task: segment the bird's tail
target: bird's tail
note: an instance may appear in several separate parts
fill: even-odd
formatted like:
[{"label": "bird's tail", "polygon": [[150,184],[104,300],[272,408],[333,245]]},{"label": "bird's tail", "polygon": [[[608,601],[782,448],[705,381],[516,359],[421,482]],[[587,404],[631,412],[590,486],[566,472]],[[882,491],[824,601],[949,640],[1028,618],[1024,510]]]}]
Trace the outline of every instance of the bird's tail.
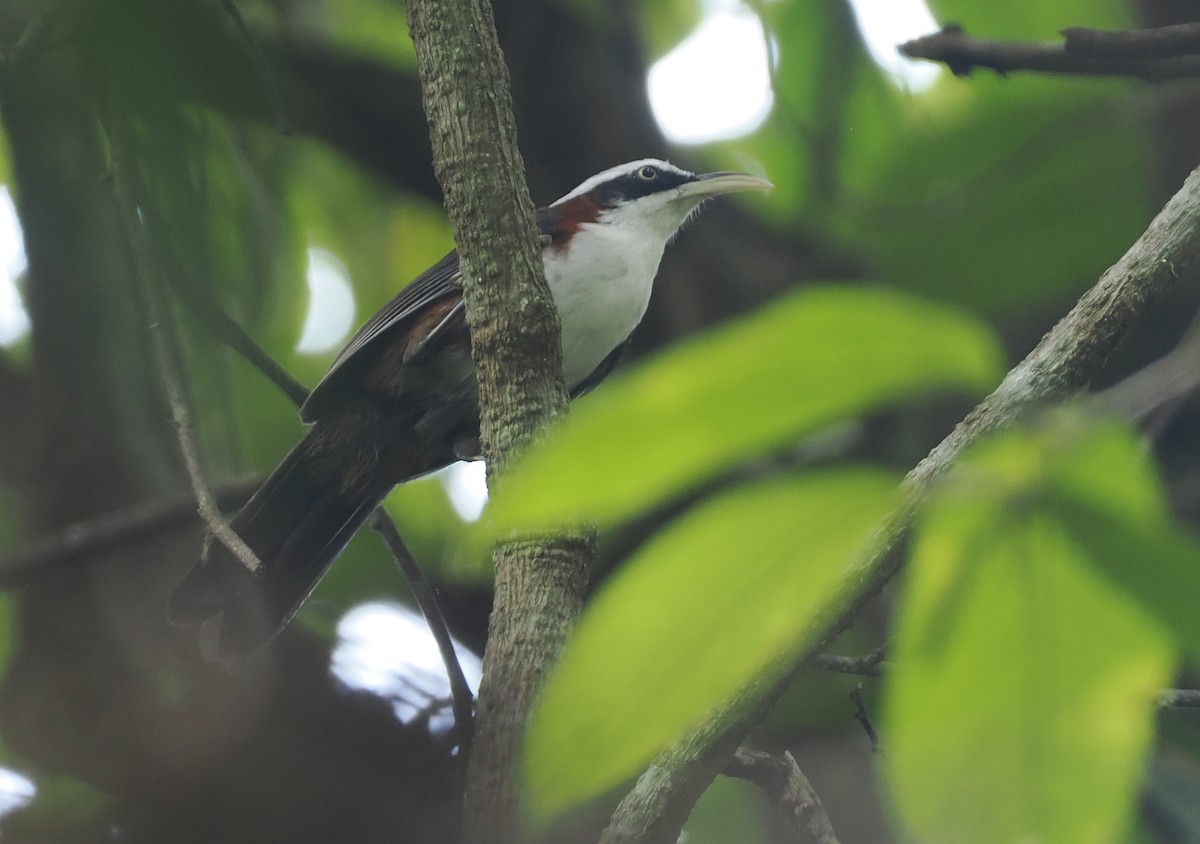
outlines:
[{"label": "bird's tail", "polygon": [[201,625],[200,646],[208,658],[234,664],[261,648],[285,626],[350,539],[389,492],[393,484],[381,471],[360,476],[348,487],[333,481],[327,460],[320,460],[312,433],[294,448],[259,490],[231,520],[231,527],[256,554],[262,567],[254,574],[219,541],[211,538],[201,559],[189,572],[171,596],[167,615],[175,625]]}]

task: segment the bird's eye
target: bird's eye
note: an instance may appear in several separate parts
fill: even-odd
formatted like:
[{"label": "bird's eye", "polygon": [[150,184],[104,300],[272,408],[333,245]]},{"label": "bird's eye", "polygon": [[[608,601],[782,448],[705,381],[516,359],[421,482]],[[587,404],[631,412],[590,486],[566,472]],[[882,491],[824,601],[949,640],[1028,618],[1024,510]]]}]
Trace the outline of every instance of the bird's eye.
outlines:
[{"label": "bird's eye", "polygon": [[658,177],[660,171],[656,167],[649,165],[645,165],[637,170],[637,175],[642,179],[646,181],[651,181]]}]

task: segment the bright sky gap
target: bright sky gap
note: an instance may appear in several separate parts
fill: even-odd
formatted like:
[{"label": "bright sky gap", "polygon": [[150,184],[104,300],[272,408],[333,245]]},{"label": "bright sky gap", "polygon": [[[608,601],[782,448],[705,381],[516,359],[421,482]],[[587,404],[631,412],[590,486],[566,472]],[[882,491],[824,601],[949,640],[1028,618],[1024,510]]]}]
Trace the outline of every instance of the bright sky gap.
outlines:
[{"label": "bright sky gap", "polygon": [[17,283],[27,266],[22,230],[10,192],[6,185],[0,185],[0,347],[12,346],[21,341],[29,332],[30,324]]},{"label": "bright sky gap", "polygon": [[[767,117],[773,104],[768,43],[758,16],[745,4],[731,0],[702,0],[705,15],[695,30],[651,67],[647,81],[649,99],[655,118],[666,137],[679,144],[699,144],[742,137],[757,129]],[[861,35],[872,57],[896,86],[916,94],[928,89],[941,73],[934,64],[909,60],[899,54],[895,45],[938,29],[938,25],[924,0],[850,0]]]},{"label": "bright sky gap", "polygon": [[0,817],[27,806],[36,795],[36,786],[29,778],[8,768],[0,767]]},{"label": "bright sky gap", "polygon": [[914,61],[902,56],[896,49],[898,44],[936,31],[940,28],[924,0],[849,0],[856,17],[858,28],[873,59],[894,84],[913,93],[923,92],[932,86],[941,73],[940,67],[931,63]]},{"label": "bright sky gap", "polygon": [[296,347],[297,352],[305,354],[319,354],[337,350],[344,342],[355,325],[355,299],[349,273],[345,265],[332,252],[316,247],[310,247],[307,252],[308,261],[306,279],[309,291],[309,303],[301,335]]},{"label": "bright sky gap", "polygon": [[488,490],[486,480],[486,464],[482,461],[457,462],[437,474],[454,510],[461,520],[468,523],[477,521],[481,516],[488,500]]},{"label": "bright sky gap", "polygon": [[744,136],[759,127],[769,114],[773,101],[770,81],[767,43],[760,20],[749,8],[739,3],[709,3],[709,12],[694,31],[671,51],[652,66],[647,77],[647,89],[652,110],[661,129],[670,140],[685,144],[698,144]]},{"label": "bright sky gap", "polygon": [[[440,652],[424,618],[414,611],[395,603],[371,602],[358,605],[344,615],[337,626],[338,642],[332,654],[331,672],[348,687],[367,690],[390,701],[397,718],[404,723],[412,721],[428,708],[450,697],[450,686]],[[472,689],[478,689],[483,667],[477,656],[456,641],[455,649],[466,680]],[[429,730],[438,734],[454,725],[449,705],[435,709],[428,721]]]}]

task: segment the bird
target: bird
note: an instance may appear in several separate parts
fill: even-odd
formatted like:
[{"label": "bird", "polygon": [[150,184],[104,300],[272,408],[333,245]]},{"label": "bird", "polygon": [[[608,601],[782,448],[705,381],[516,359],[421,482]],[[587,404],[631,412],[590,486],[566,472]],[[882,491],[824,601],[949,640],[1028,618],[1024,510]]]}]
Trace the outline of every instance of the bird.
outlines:
[{"label": "bird", "polygon": [[[287,625],[339,554],[393,487],[461,460],[480,459],[478,392],[464,307],[458,251],[452,251],[401,290],[354,334],[299,410],[308,431],[229,523],[261,562],[254,573],[210,535],[201,555],[172,593],[166,614],[174,625],[200,628],[201,651],[212,660],[237,663],[257,654]],[[723,194],[772,189],[771,182],[750,174],[726,171],[697,174],[659,159],[647,158],[609,168],[591,177],[537,214],[546,279],[560,319],[564,381],[572,400],[586,394],[611,373],[648,306],[655,277],[666,246],[706,200]]]}]

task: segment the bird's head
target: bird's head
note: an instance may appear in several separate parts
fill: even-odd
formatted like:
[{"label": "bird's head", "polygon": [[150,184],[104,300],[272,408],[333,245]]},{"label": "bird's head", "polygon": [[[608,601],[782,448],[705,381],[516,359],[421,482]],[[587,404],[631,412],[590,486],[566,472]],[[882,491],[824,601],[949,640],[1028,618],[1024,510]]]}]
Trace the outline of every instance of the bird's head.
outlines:
[{"label": "bird's head", "polygon": [[665,243],[705,200],[722,194],[774,188],[770,181],[751,175],[734,172],[693,173],[658,159],[643,159],[614,167],[592,176],[551,206],[565,219],[579,226],[588,223],[635,226],[649,234],[656,235]]}]

